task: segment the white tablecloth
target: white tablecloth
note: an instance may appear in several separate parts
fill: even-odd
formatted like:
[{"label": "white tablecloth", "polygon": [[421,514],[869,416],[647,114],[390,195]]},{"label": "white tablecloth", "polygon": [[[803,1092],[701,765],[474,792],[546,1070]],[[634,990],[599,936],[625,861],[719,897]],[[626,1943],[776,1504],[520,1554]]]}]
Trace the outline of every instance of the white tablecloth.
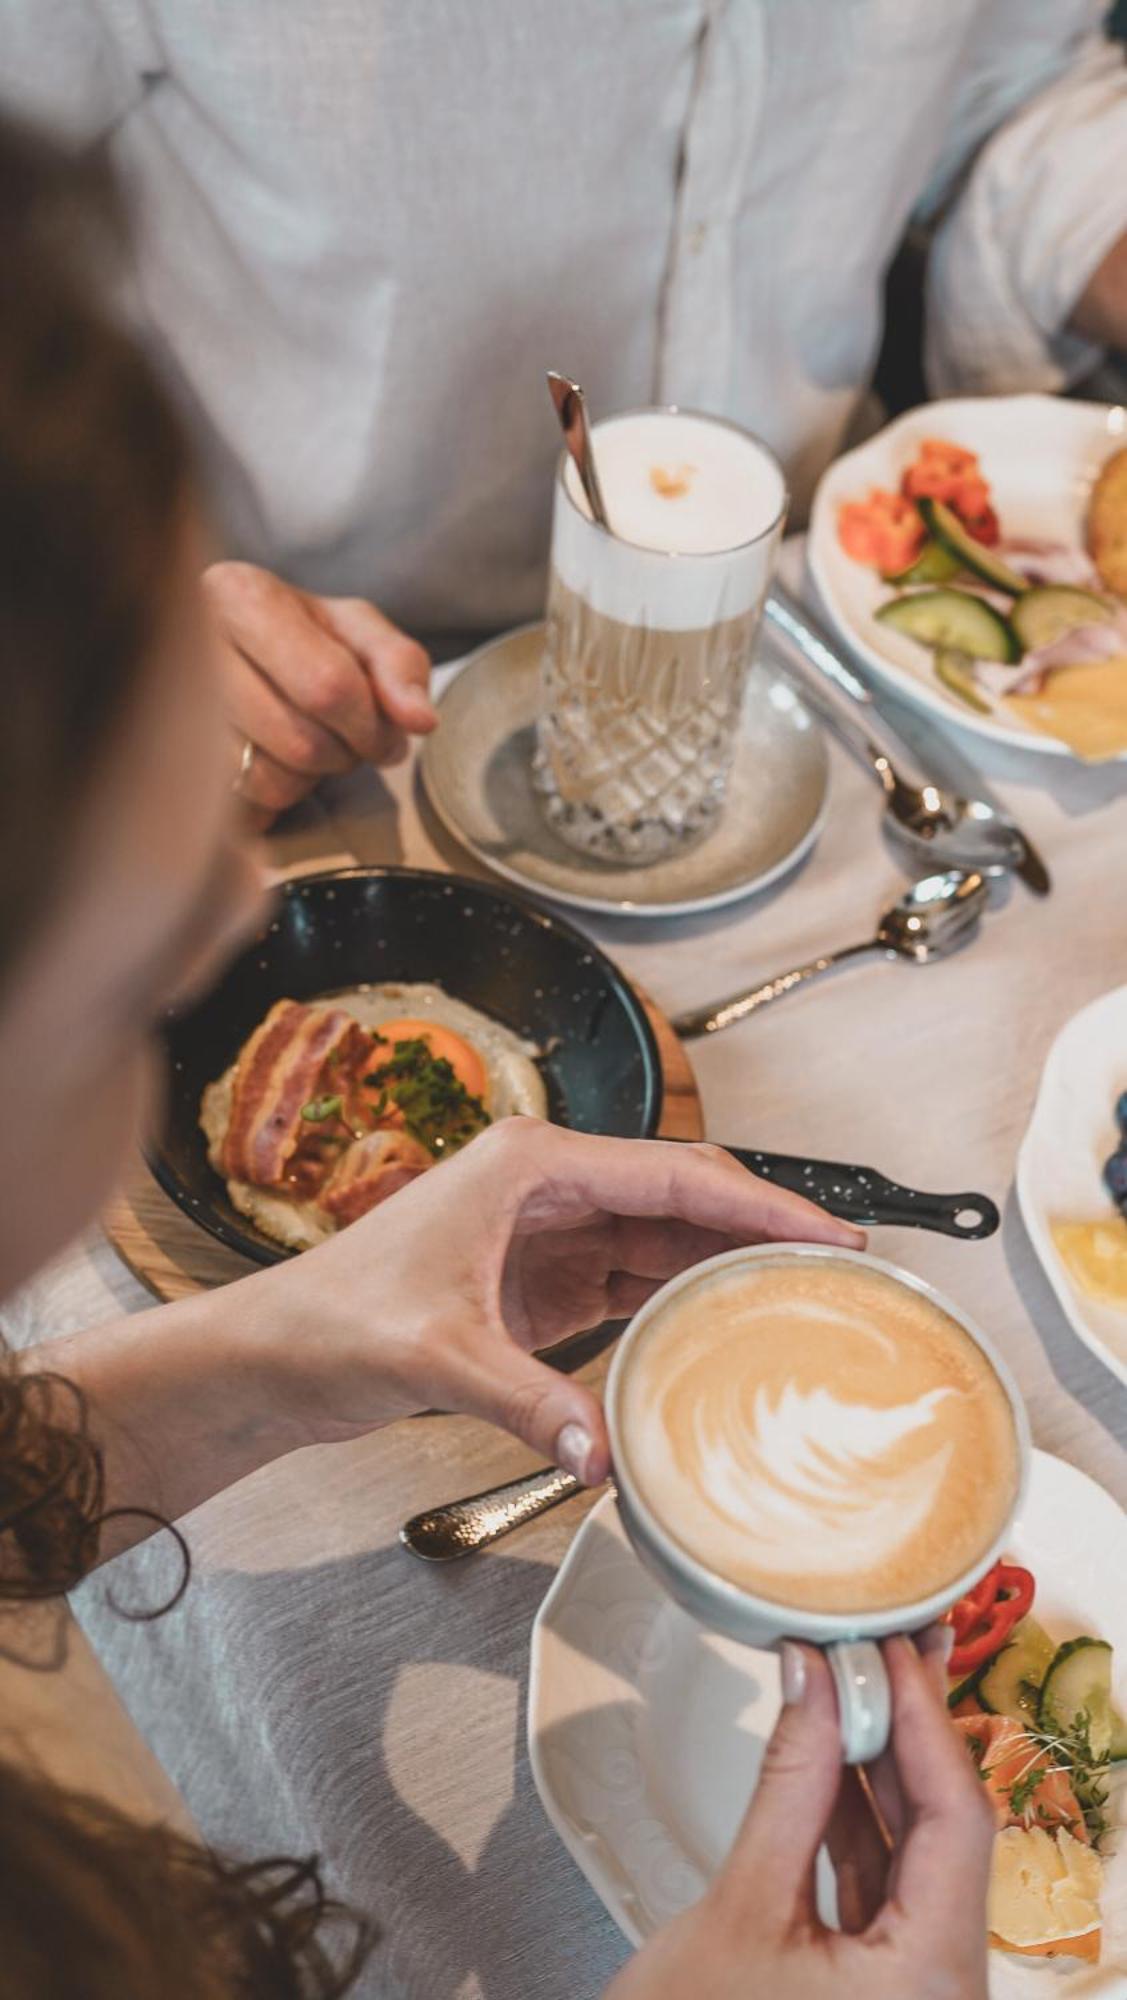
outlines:
[{"label": "white tablecloth", "polygon": [[[396,1546],[399,1521],[420,1508],[516,1474],[530,1463],[521,1447],[471,1421],[437,1418],[407,1422],[353,1446],[301,1452],[212,1501],[189,1521],[195,1576],[183,1605],[155,1625],[127,1625],[107,1609],[102,1576],[79,1593],[79,1613],[139,1723],[212,1840],[243,1852],[320,1851],[337,1891],[378,1916],[385,1938],[360,1992],[431,2000],[589,2000],[623,1960],[624,1943],[548,1827],[534,1794],[524,1744],[529,1624],[587,1502],[574,1502],[480,1559],[443,1571],[424,1568]],[[1016,885],[971,951],[928,969],[875,962],[792,998],[694,1052],[711,1137],[860,1160],[925,1187],[987,1189],[1005,1206],[1002,1232],[980,1246],[904,1231],[878,1231],[873,1247],[949,1289],[993,1334],[1019,1376],[1038,1443],[1084,1467],[1127,1505],[1127,1394],[1070,1332],[1027,1243],[1012,1195],[1012,1167],[1050,1041],[1068,1015],[1127,976],[1127,768],[1101,774],[974,745],[974,755],[1049,858],[1055,892],[1041,902]],[[835,747],[829,824],[798,877],[722,913],[670,923],[579,920],[669,1010],[860,937],[903,882],[903,862],[882,842],[873,784]],[[382,780],[365,773],[339,784],[277,843],[280,861],[320,850],[480,873],[436,826],[409,767]],[[98,1235],[90,1235],[7,1311],[6,1328],[22,1344],[149,1301]],[[157,1599],[169,1560],[156,1543],[129,1556],[128,1600]]]}]

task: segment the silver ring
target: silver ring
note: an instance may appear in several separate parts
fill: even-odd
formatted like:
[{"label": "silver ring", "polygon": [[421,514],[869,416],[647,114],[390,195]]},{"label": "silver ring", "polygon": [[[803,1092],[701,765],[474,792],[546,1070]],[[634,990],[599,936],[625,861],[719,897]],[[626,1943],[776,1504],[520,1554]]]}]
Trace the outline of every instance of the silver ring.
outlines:
[{"label": "silver ring", "polygon": [[236,793],[242,792],[251,774],[255,760],[256,748],[252,740],[248,739],[244,742],[241,754],[238,769],[233,788]]}]

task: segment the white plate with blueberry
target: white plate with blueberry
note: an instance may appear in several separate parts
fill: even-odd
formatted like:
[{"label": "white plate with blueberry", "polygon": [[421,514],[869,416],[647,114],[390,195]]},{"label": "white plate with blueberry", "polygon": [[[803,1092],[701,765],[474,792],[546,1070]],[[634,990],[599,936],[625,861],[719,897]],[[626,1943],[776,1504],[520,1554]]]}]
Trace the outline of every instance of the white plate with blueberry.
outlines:
[{"label": "white plate with blueberry", "polygon": [[1017,1160],[1017,1194],[1025,1227],[1061,1305],[1077,1335],[1127,1384],[1127,985],[1089,1004],[1065,1024],[1050,1049],[1033,1114]]}]

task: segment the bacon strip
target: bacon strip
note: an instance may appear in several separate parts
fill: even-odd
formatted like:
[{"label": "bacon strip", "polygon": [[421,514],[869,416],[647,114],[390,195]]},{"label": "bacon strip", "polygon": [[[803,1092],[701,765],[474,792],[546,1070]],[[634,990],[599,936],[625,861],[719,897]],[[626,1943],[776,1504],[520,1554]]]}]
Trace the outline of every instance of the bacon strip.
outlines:
[{"label": "bacon strip", "polygon": [[266,1187],[278,1185],[301,1136],[301,1109],[307,1101],[333,1087],[332,1075],[324,1075],[330,1055],[338,1054],[342,1066],[365,1058],[372,1040],[344,1008],[310,1006],[285,1000],[277,1002],[240,1052],[233,1085],[231,1113],[222,1149],[222,1170],[227,1177]]},{"label": "bacon strip", "polygon": [[403,1132],[379,1130],[356,1141],[346,1149],[318,1197],[318,1205],[333,1217],[338,1227],[343,1227],[359,1218],[434,1164],[430,1154],[422,1145]]}]

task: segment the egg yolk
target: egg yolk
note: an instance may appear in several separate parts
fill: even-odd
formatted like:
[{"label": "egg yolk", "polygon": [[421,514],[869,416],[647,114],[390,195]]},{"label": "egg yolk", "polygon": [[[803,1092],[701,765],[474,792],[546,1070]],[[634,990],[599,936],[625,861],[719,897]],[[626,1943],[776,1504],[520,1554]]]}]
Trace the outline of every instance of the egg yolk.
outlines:
[{"label": "egg yolk", "polygon": [[[418,1039],[425,1041],[434,1059],[445,1059],[468,1094],[487,1102],[488,1089],[486,1068],[480,1056],[472,1046],[450,1028],[432,1021],[406,1018],[382,1022],[374,1032],[388,1045]],[[386,1060],[386,1052],[376,1045],[376,1061]]]}]

